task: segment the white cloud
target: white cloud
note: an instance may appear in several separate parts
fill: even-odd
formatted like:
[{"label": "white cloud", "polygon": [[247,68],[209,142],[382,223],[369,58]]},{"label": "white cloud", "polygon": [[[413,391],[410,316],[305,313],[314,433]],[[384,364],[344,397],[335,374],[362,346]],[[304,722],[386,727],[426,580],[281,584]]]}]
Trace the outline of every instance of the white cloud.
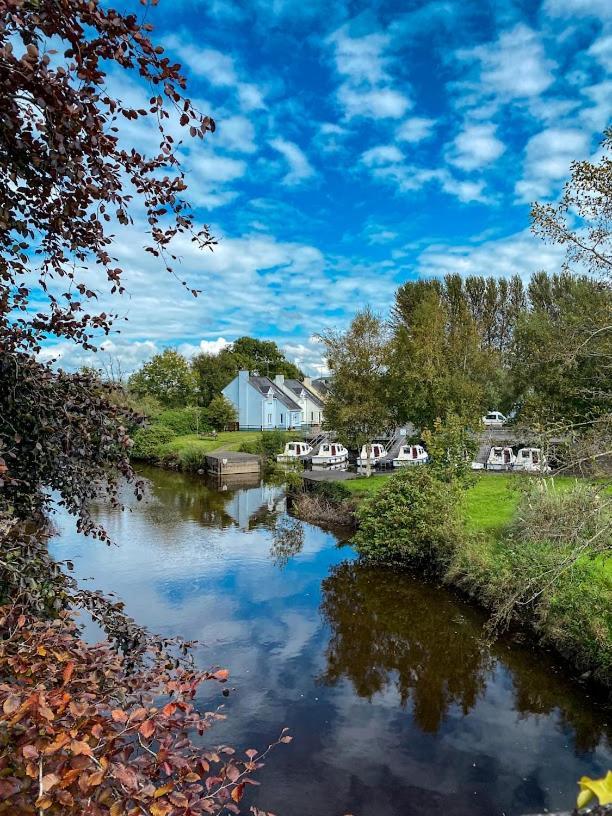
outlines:
[{"label": "white cloud", "polygon": [[182,39],[174,33],[163,39],[164,46],[176,53],[184,65],[186,65],[191,73],[206,80],[212,85],[218,87],[231,87],[235,90],[242,108],[248,111],[265,108],[265,99],[262,90],[255,84],[245,81],[232,56],[210,48],[201,48],[188,40]]},{"label": "white cloud", "polygon": [[398,128],[396,132],[396,138],[400,141],[404,141],[410,143],[417,143],[426,139],[430,138],[433,134],[436,123],[436,120],[415,116],[404,121]]},{"label": "white cloud", "polygon": [[214,340],[207,340],[203,339],[196,345],[186,343],[179,345],[178,349],[180,353],[187,357],[191,357],[198,353],[202,353],[216,355],[222,350],[230,345],[231,342],[222,337],[219,337]]},{"label": "white cloud", "polygon": [[504,145],[495,135],[496,127],[492,124],[467,124],[455,139],[449,154],[449,161],[454,165],[464,170],[469,171],[488,165],[501,156],[505,149]]},{"label": "white cloud", "polygon": [[281,154],[287,162],[289,169],[282,182],[285,186],[292,186],[298,184],[314,175],[314,170],[310,164],[307,157],[301,149],[294,143],[280,138],[276,138],[269,141],[270,146]]},{"label": "white cloud", "polygon": [[507,277],[518,274],[526,279],[534,272],[540,270],[556,271],[560,267],[563,257],[563,250],[559,247],[548,245],[531,234],[528,229],[506,237],[477,244],[452,245],[447,243],[430,244],[418,257],[417,271],[421,277],[439,277],[456,272],[463,276],[476,275]]},{"label": "white cloud", "polygon": [[545,197],[554,192],[559,183],[568,177],[570,165],[573,160],[584,158],[588,153],[590,139],[588,134],[581,130],[566,128],[552,128],[541,132],[532,137],[527,144],[523,178],[515,184],[515,189],[518,199],[528,203],[540,197]]},{"label": "white cloud", "polygon": [[237,152],[250,154],[256,151],[257,148],[254,140],[255,136],[255,129],[252,123],[248,118],[238,115],[226,117],[219,117],[216,122],[217,126],[214,139],[216,145],[225,149],[232,150]]},{"label": "white cloud", "polygon": [[363,153],[361,159],[364,164],[369,167],[376,167],[403,161],[404,157],[401,151],[394,145],[382,145],[369,149]]},{"label": "white cloud", "polygon": [[356,89],[344,83],[338,90],[338,98],[348,118],[355,118],[359,117],[377,119],[400,119],[412,105],[411,101],[403,94],[390,88],[364,89]]},{"label": "white cloud", "polygon": [[392,78],[389,72],[389,61],[383,52],[390,43],[390,38],[386,35],[376,32],[361,36],[351,37],[348,26],[344,26],[328,38],[327,42],[333,46],[335,66],[338,72],[344,79],[337,91],[337,99],[347,118],[400,119],[413,104],[406,94],[392,87]]},{"label": "white cloud", "polygon": [[542,44],[537,33],[521,22],[512,29],[502,31],[496,41],[459,51],[457,55],[460,61],[470,63],[477,62],[479,75],[476,93],[480,95],[489,95],[499,102],[519,99],[526,99],[537,96],[551,86],[554,80],[555,63],[547,57]]},{"label": "white cloud", "polygon": [[587,51],[587,53],[593,57],[608,71],[612,71],[612,33],[597,39],[593,42]]},{"label": "white cloud", "polygon": [[560,17],[566,17],[573,18],[586,15],[600,17],[605,20],[610,20],[610,5],[609,0],[546,0],[542,8],[542,14]]}]

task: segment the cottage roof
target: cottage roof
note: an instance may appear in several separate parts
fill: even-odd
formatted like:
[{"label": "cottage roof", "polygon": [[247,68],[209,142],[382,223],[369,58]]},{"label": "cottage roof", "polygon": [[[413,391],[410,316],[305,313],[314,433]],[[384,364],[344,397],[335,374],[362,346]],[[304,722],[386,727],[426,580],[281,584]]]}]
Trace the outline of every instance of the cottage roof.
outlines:
[{"label": "cottage roof", "polygon": [[267,377],[255,376],[249,376],[249,383],[263,396],[267,396],[271,389],[274,397],[284,404],[288,408],[292,411],[301,411],[300,406],[276,385],[272,380]]},{"label": "cottage roof", "polygon": [[329,391],[328,382],[328,378],[318,378],[311,381],[313,385],[321,394],[326,395]]},{"label": "cottage roof", "polygon": [[309,388],[303,383],[295,379],[285,379],[283,384],[297,396],[301,395],[301,391],[305,391],[309,399],[319,407],[324,409],[324,404],[320,397],[311,389]]}]

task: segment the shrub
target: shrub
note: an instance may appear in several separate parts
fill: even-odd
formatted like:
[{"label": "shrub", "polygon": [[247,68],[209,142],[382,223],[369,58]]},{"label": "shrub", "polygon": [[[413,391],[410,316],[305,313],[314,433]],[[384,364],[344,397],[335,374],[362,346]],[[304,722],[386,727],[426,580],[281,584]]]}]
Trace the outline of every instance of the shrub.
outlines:
[{"label": "shrub", "polygon": [[323,481],[311,483],[310,490],[321,498],[326,500],[332,504],[338,504],[351,499],[352,495],[349,489],[342,482],[336,481],[329,482]]},{"label": "shrub", "polygon": [[233,404],[222,395],[220,394],[212,398],[207,410],[209,422],[212,428],[222,431],[231,423],[237,421],[237,413]]},{"label": "shrub", "polygon": [[406,565],[440,566],[448,562],[454,545],[462,533],[459,517],[459,506],[460,492],[455,482],[448,482],[437,479],[428,467],[418,467],[401,473],[389,479],[378,493],[366,499],[357,511],[359,527],[353,543],[359,553],[368,560],[389,564]]},{"label": "shrub", "polygon": [[266,463],[274,462],[277,454],[281,453],[284,449],[286,438],[286,433],[281,430],[264,431],[256,440],[243,442],[239,450],[243,452],[262,455]]},{"label": "shrub", "polygon": [[205,453],[199,445],[194,444],[192,445],[187,445],[178,453],[178,465],[181,470],[189,472],[195,472],[205,467],[204,466]]},{"label": "shrub", "polygon": [[163,454],[163,447],[178,435],[170,428],[164,425],[155,424],[148,427],[139,429],[134,436],[131,454],[133,458],[148,461],[157,461]]},{"label": "shrub", "polygon": [[161,424],[169,428],[179,435],[184,435],[202,432],[209,431],[211,427],[208,418],[206,409],[200,408],[195,406],[175,409],[167,409],[160,413],[156,421]]},{"label": "shrub", "polygon": [[612,573],[609,562],[611,520],[609,508],[593,487],[578,483],[568,490],[557,491],[552,480],[538,480],[529,484],[520,502],[515,520],[502,541],[494,542],[481,537],[464,540],[455,551],[446,578],[468,591],[494,612],[492,623],[498,626],[513,624],[526,625],[580,668],[592,671],[597,678],[608,683],[612,682]]}]

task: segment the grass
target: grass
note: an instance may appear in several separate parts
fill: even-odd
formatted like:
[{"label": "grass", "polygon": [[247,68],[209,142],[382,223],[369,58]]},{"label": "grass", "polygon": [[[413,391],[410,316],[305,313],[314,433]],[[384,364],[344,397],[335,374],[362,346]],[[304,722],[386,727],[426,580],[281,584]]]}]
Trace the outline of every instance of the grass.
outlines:
[{"label": "grass", "polygon": [[178,436],[164,446],[164,452],[180,454],[188,449],[206,454],[220,449],[229,450],[238,450],[243,443],[254,441],[260,436],[261,432],[255,431],[230,431],[226,432],[219,432],[216,436],[191,434]]},{"label": "grass", "polygon": [[[523,474],[482,472],[476,475],[476,483],[466,491],[464,508],[466,529],[470,532],[482,531],[490,534],[492,538],[497,538],[513,518],[520,499],[520,486],[528,476]],[[343,483],[358,500],[378,492],[392,475],[375,474],[369,478],[365,477],[347,481]],[[564,476],[556,476],[553,481],[560,490],[569,487],[574,481],[574,477]]]}]

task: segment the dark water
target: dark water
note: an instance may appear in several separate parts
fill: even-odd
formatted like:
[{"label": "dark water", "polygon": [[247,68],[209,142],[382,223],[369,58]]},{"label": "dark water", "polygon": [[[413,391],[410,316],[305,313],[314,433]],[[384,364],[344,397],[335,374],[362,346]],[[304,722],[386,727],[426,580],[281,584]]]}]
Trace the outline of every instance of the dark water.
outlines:
[{"label": "dark water", "polygon": [[215,686],[206,689],[205,704],[225,703],[229,719],[209,734],[212,741],[242,748],[266,746],[286,724],[295,741],[274,751],[249,802],[286,816],[454,814],[515,814],[572,806],[580,775],[601,775],[612,766],[609,714],[581,688],[564,680],[564,669],[550,659],[508,639],[489,647],[483,635],[483,615],[445,590],[356,563],[352,550],[331,534],[287,517],[281,488],[262,486],[219,492],[190,477],[150,469],[150,498],[124,514],[100,504],[97,515],[120,545],[111,549],[76,535],[65,517],[58,518],[62,538],[53,545],[56,556],[73,558],[79,578],[94,577],[96,587],[117,592],[134,618],[157,631],[201,640],[201,662],[230,668],[232,692],[226,701]]}]

